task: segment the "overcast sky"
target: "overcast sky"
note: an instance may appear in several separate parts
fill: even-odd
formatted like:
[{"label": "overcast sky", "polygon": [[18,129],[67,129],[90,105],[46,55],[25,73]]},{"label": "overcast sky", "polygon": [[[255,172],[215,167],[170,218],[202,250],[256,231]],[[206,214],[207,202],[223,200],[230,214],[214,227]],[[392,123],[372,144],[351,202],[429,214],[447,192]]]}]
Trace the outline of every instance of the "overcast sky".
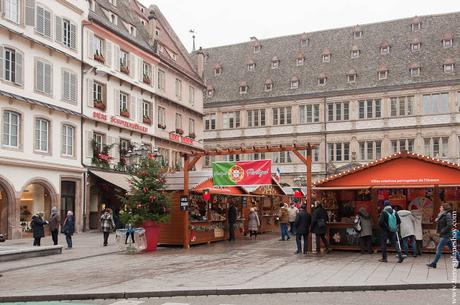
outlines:
[{"label": "overcast sky", "polygon": [[196,32],[196,45],[206,48],[248,41],[250,36],[254,36],[259,39],[321,30],[415,16],[416,15],[426,15],[460,11],[460,0],[386,0],[382,1],[370,0],[322,0],[318,1],[310,0],[286,0],[282,1],[266,0],[147,0],[140,0],[145,5],[156,4],[166,17],[188,50],[192,49],[192,39],[189,30],[193,28]]}]

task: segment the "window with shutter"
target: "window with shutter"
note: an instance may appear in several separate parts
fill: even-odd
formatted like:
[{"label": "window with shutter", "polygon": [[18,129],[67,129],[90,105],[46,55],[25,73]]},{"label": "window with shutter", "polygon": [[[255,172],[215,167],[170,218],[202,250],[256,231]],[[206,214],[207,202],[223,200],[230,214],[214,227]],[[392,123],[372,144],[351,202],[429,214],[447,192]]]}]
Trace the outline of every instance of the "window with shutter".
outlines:
[{"label": "window with shutter", "polygon": [[44,152],[47,153],[49,149],[49,121],[46,120],[41,118],[37,118],[35,122],[35,150],[40,152]]},{"label": "window with shutter", "polygon": [[[1,45],[0,47],[0,80],[3,79],[4,79],[4,49]],[[1,0],[0,0],[0,4],[1,2]]]},{"label": "window with shutter", "polygon": [[62,42],[65,46],[70,48],[71,46],[71,26],[70,21],[66,19],[62,19],[62,34],[63,34],[62,38]]},{"label": "window with shutter", "polygon": [[4,0],[4,12],[3,14],[5,18],[6,19],[13,22],[17,24],[19,24],[20,20],[20,1],[18,0]]},{"label": "window with shutter", "polygon": [[62,22],[62,18],[61,18],[58,16],[56,16],[55,19],[55,40],[60,43],[62,42],[63,38],[62,28],[63,28]]},{"label": "window with shutter", "polygon": [[77,41],[77,29],[76,25],[71,23],[70,26],[70,48],[72,49],[76,49]]},{"label": "window with shutter", "polygon": [[29,26],[35,26],[35,0],[25,0],[25,24]]},{"label": "window with shutter", "polygon": [[3,136],[2,145],[15,148],[19,148],[20,134],[20,114],[15,112],[8,111],[4,111],[3,116]]},{"label": "window with shutter", "polygon": [[68,157],[73,157],[74,153],[74,144],[75,132],[75,128],[69,125],[63,125],[62,136],[62,155]]},{"label": "window with shutter", "polygon": [[12,83],[16,82],[16,52],[14,49],[8,48],[4,48],[4,79],[7,81],[14,82]]},{"label": "window with shutter", "polygon": [[63,98],[65,101],[76,102],[77,100],[77,75],[74,73],[64,70],[63,71]]},{"label": "window with shutter", "polygon": [[36,71],[35,76],[35,90],[46,94],[51,95],[52,89],[52,68],[50,64],[42,61],[37,59],[35,67]]}]

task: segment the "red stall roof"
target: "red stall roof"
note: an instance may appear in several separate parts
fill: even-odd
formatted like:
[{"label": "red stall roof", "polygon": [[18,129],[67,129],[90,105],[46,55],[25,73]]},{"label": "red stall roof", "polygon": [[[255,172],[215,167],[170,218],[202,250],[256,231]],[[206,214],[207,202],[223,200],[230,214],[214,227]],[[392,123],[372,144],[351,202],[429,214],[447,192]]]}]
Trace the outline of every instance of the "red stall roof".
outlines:
[{"label": "red stall roof", "polygon": [[211,177],[196,186],[192,189],[192,192],[201,193],[205,192],[203,191],[207,189],[208,189],[211,194],[233,195],[242,195],[246,194],[246,193],[242,188],[237,186],[225,187],[221,187],[213,186],[213,178]]},{"label": "red stall roof", "polygon": [[341,189],[378,187],[382,188],[389,187],[432,187],[433,185],[448,186],[460,186],[460,167],[458,164],[414,153],[403,151],[381,159],[326,178],[315,183],[314,187],[317,189]]}]

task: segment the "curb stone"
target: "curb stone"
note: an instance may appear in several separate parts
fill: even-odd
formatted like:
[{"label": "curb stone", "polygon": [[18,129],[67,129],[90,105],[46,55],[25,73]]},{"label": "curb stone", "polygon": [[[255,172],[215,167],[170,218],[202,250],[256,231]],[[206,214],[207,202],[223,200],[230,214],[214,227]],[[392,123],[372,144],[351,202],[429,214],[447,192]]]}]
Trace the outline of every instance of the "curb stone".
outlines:
[{"label": "curb stone", "polygon": [[[403,290],[438,289],[449,289],[453,287],[454,283],[420,283],[416,284],[400,284],[378,285],[350,286],[323,286],[301,287],[269,288],[250,288],[246,289],[242,288],[234,289],[208,289],[186,290],[156,291],[124,292],[91,293],[71,294],[33,295],[0,296],[0,302],[19,302],[42,301],[88,300],[99,299],[127,299],[131,298],[170,297],[204,296],[235,295],[247,294],[251,295],[260,294],[291,293],[328,292],[345,292],[368,291]],[[460,285],[455,284],[457,289]]]}]

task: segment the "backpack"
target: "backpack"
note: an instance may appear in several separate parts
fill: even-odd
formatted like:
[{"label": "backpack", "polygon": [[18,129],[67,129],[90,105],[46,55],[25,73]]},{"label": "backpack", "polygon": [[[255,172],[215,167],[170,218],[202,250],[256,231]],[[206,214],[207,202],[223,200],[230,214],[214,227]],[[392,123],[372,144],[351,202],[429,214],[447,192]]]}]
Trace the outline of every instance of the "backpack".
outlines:
[{"label": "backpack", "polygon": [[397,220],[395,211],[393,209],[393,213],[390,214],[389,212],[385,211],[387,213],[388,217],[388,228],[390,232],[396,232],[397,230]]},{"label": "backpack", "polygon": [[362,231],[361,220],[362,219],[358,216],[357,215],[354,221],[353,227],[356,232],[359,233]]}]

